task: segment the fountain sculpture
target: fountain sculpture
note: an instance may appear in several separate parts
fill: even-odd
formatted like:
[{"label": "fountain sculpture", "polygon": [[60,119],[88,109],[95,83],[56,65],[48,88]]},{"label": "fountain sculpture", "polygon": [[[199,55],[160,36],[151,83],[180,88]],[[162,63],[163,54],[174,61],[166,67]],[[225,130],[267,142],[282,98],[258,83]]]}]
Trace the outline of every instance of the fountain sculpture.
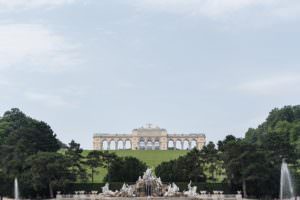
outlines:
[{"label": "fountain sculpture", "polygon": [[281,167],[280,185],[280,198],[281,200],[286,199],[293,199],[295,198],[293,185],[291,175],[289,171],[287,163],[283,159]]},{"label": "fountain sculpture", "polygon": [[[56,199],[81,199],[90,200],[113,199],[119,200],[128,198],[127,199],[143,197],[151,198],[168,199],[181,199],[185,198],[192,199],[202,199],[223,200],[227,198],[223,195],[223,191],[214,191],[212,195],[206,192],[208,191],[200,191],[200,194],[197,193],[197,187],[192,185],[191,180],[188,186],[188,190],[186,191],[180,192],[178,186],[174,183],[167,185],[162,183],[161,179],[156,177],[153,173],[151,169],[147,169],[144,173],[142,177],[140,176],[134,185],[129,185],[124,183],[120,190],[113,191],[109,189],[109,183],[106,183],[102,188],[102,192],[98,194],[98,191],[91,191],[90,193],[86,193],[83,191],[75,191],[75,195],[63,195],[59,192],[57,192]],[[241,192],[237,194],[228,196],[228,200],[242,200]]]},{"label": "fountain sculpture", "polygon": [[191,186],[192,182],[190,181],[188,185],[188,191],[184,191],[183,194],[188,197],[197,197],[198,195],[197,190],[197,186],[192,186],[194,187]]}]

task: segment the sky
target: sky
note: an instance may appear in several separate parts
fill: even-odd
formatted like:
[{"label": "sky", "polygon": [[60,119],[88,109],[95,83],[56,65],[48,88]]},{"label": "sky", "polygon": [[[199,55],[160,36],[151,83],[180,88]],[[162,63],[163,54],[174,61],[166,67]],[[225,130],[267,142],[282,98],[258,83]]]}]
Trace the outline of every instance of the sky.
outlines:
[{"label": "sky", "polygon": [[300,0],[294,0],[0,0],[0,114],[14,107],[19,108],[29,116],[47,122],[62,141],[67,144],[73,139],[78,142],[86,149],[92,149],[92,138],[94,133],[131,133],[132,129],[140,127],[147,123],[152,123],[166,129],[170,133],[205,133],[208,141],[217,142],[229,134],[242,138],[249,127],[255,127],[264,121],[270,111],[276,107],[300,104]]}]

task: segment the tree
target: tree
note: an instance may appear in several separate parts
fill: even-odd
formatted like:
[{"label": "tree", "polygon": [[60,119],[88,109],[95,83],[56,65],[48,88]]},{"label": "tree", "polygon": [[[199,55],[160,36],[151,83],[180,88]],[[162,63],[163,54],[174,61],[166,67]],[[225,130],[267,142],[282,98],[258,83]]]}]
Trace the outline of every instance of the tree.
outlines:
[{"label": "tree", "polygon": [[216,148],[214,143],[213,142],[209,142],[206,146],[204,146],[200,153],[201,153],[201,156],[204,160],[206,164],[205,163],[205,168],[209,171],[210,175],[209,179],[212,181],[215,181],[216,179],[215,177],[219,169],[221,168],[222,164],[219,159],[218,151]]},{"label": "tree", "polygon": [[[101,153],[102,160],[103,162],[103,166],[107,169],[111,168],[110,167],[110,164],[119,157],[114,153],[110,153],[109,151],[104,151],[102,152]],[[110,177],[110,173],[108,173],[107,180],[109,182],[111,181]]]},{"label": "tree", "polygon": [[196,149],[191,150],[187,155],[183,156],[182,156],[177,159],[162,163],[155,168],[155,172],[157,176],[161,177],[162,180],[168,182],[187,182],[191,180],[195,182],[204,182],[206,181],[206,177],[204,173],[204,169],[205,161],[202,159],[200,151]]},{"label": "tree", "polygon": [[5,195],[8,195],[6,196],[10,195],[10,188],[12,188],[12,180],[9,180],[9,179],[1,170],[0,168],[0,200],[2,200]]},{"label": "tree", "polygon": [[118,182],[135,182],[138,178],[139,176],[143,175],[143,172],[145,172],[147,168],[146,163],[142,162],[136,158],[132,157],[118,157],[113,160],[109,166],[108,171],[108,173],[105,179],[107,182],[109,177],[109,181]]},{"label": "tree", "polygon": [[102,166],[102,160],[101,155],[102,155],[100,151],[93,150],[95,151],[90,151],[87,156],[86,159],[85,164],[90,167],[91,171],[92,183],[94,182],[94,174],[97,173],[95,169],[98,167]]},{"label": "tree", "polygon": [[[250,144],[242,139],[238,138],[234,139],[233,138],[224,142],[223,141],[222,152],[221,157],[223,161],[224,167],[226,170],[227,177],[229,182],[233,185],[241,185],[242,187],[244,197],[247,198],[248,194],[248,189],[251,189],[250,193],[258,195],[259,194],[268,194],[269,191],[268,188],[270,184],[269,181],[272,174],[273,167],[271,163],[268,159],[267,154],[262,148],[255,144]],[[251,188],[246,186],[251,185]]]},{"label": "tree", "polygon": [[[50,152],[39,152],[36,154],[31,156],[27,159],[25,163],[26,171],[26,176],[30,177],[34,189],[36,193],[40,195],[45,196],[52,198],[54,197],[54,188],[61,187],[65,186],[67,183],[72,182],[76,180],[76,178],[70,169],[71,165],[69,162],[62,154]],[[44,194],[45,189],[48,189],[49,193],[48,194]]]},{"label": "tree", "polygon": [[23,172],[23,164],[26,158],[40,151],[56,152],[59,148],[59,145],[55,135],[49,125],[44,122],[33,119],[27,116],[18,109],[12,109],[11,111],[7,111],[0,120],[0,134],[3,139],[3,141],[0,146],[0,166],[4,173],[12,177],[19,175]]},{"label": "tree", "polygon": [[69,161],[71,165],[71,169],[73,174],[76,174],[77,177],[83,180],[85,180],[87,179],[86,172],[85,168],[83,167],[84,163],[84,158],[82,154],[83,150],[80,146],[80,144],[75,142],[73,139],[69,144],[69,145],[65,153],[66,157]]}]

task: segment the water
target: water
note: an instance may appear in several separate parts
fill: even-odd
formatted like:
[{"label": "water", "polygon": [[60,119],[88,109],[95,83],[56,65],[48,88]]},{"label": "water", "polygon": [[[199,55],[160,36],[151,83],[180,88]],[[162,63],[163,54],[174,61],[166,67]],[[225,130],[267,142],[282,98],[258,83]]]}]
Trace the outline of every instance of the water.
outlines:
[{"label": "water", "polygon": [[19,193],[18,180],[16,177],[14,180],[14,194],[15,200],[19,200]]},{"label": "water", "polygon": [[286,199],[294,199],[295,196],[294,193],[293,183],[292,182],[291,175],[288,168],[287,163],[283,160],[281,167],[280,187],[280,198],[281,200]]}]

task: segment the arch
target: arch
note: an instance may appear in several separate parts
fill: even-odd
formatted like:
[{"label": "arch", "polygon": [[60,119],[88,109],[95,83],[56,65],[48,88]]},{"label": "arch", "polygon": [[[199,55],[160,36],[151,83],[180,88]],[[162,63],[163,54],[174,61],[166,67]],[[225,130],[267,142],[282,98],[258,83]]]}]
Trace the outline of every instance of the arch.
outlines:
[{"label": "arch", "polygon": [[116,144],[117,146],[116,141],[112,140],[111,142],[110,140],[109,146],[109,150],[116,150]]},{"label": "arch", "polygon": [[154,148],[155,150],[159,150],[160,148],[160,143],[157,139],[154,143]]},{"label": "arch", "polygon": [[176,149],[182,150],[182,144],[180,140],[177,140],[175,144]]},{"label": "arch", "polygon": [[146,146],[144,138],[140,138],[139,145],[139,149],[144,150],[145,150]]},{"label": "arch", "polygon": [[148,140],[146,144],[146,149],[148,150],[152,150],[153,148],[153,144],[151,140]]},{"label": "arch", "polygon": [[131,149],[132,147],[131,141],[130,140],[126,140],[125,143],[125,145],[124,149]]},{"label": "arch", "polygon": [[108,141],[107,140],[103,140],[102,143],[102,150],[108,150]]},{"label": "arch", "polygon": [[117,147],[118,151],[120,148],[121,150],[124,149],[124,145],[122,140],[119,140],[117,143]]},{"label": "arch", "polygon": [[175,149],[174,141],[171,139],[168,141],[168,149]]},{"label": "arch", "polygon": [[191,147],[189,145],[189,141],[188,140],[184,140],[183,143],[183,150],[187,150]]},{"label": "arch", "polygon": [[196,147],[197,147],[197,141],[194,139],[193,139],[190,144],[190,148],[192,149]]}]

